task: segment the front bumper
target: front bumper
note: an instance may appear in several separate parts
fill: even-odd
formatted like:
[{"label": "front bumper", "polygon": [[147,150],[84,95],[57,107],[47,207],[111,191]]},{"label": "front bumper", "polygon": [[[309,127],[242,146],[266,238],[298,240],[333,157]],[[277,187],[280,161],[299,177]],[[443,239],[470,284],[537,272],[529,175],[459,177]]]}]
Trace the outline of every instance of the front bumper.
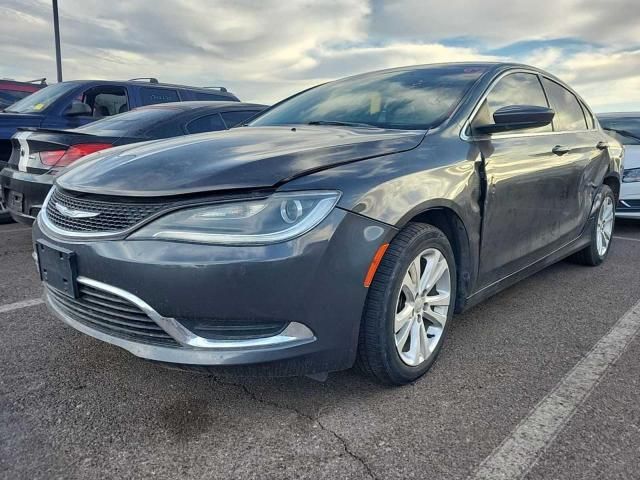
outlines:
[{"label": "front bumper", "polygon": [[[79,281],[107,290],[134,304],[176,341],[175,345],[162,345],[138,340],[84,321],[55,299],[47,288],[46,298],[50,309],[66,323],[88,335],[121,347],[142,358],[175,364],[238,368],[243,372],[269,373],[275,375],[295,375],[325,372],[349,368],[355,359],[360,321],[367,291],[363,284],[367,269],[379,245],[388,241],[396,233],[392,227],[336,208],[320,225],[310,232],[291,241],[268,246],[234,247],[159,241],[110,240],[81,241],[63,240],[36,222],[34,229],[34,241],[42,239],[76,253]],[[269,336],[227,339],[203,338],[192,330],[193,325],[219,324],[227,321],[271,324],[282,321],[286,328]]]},{"label": "front bumper", "polygon": [[15,221],[26,224],[31,225],[41,209],[45,199],[54,182],[54,176],[47,174],[41,174],[22,172],[8,168],[4,168],[0,173],[0,189],[5,203],[11,216]]}]

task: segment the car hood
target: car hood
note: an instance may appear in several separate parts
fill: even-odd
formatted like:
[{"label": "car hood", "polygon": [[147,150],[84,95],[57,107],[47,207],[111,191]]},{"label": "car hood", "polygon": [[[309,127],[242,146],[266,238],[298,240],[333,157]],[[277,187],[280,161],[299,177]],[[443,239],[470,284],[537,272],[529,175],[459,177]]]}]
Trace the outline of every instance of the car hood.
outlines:
[{"label": "car hood", "polygon": [[412,149],[419,145],[425,135],[425,131],[409,131],[319,126],[281,127],[243,127],[221,132],[202,134],[115,148],[89,156],[73,166],[56,181],[59,186],[69,190],[110,195],[135,196],[160,196],[224,190],[273,187],[293,178],[337,165]]}]

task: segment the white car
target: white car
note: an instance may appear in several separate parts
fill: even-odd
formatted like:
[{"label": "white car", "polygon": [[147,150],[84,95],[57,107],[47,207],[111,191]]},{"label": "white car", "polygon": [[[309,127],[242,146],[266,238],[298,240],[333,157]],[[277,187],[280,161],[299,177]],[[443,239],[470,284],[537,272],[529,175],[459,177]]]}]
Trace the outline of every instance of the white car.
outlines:
[{"label": "white car", "polygon": [[617,207],[616,216],[619,218],[640,219],[640,112],[628,112],[624,113],[610,113],[597,115],[602,128],[623,144],[625,149],[624,160],[624,168],[619,201]]}]

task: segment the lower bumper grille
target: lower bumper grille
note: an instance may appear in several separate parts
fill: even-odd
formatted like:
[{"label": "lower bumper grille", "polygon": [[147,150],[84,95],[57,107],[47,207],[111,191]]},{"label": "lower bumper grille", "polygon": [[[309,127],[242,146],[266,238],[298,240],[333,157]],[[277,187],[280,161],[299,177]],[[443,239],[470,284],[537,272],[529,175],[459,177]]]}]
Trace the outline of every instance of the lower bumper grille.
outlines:
[{"label": "lower bumper grille", "polygon": [[164,331],[139,308],[123,298],[101,290],[81,284],[79,288],[79,299],[71,298],[47,285],[47,293],[53,304],[72,319],[87,326],[111,335],[126,339],[149,344],[177,347],[181,345]]},{"label": "lower bumper grille", "polygon": [[617,209],[621,211],[634,212],[640,212],[640,199],[626,199],[618,201]]}]

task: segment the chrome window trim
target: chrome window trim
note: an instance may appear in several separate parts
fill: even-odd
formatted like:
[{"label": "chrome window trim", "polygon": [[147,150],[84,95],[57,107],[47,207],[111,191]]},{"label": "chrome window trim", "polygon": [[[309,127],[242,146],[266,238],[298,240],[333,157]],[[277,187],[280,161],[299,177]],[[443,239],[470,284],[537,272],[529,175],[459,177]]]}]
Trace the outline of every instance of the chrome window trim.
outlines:
[{"label": "chrome window trim", "polygon": [[[48,306],[53,309],[57,316],[70,325],[90,335],[113,344],[127,343],[144,346],[149,349],[154,348],[184,351],[187,356],[191,350],[218,352],[251,350],[281,347],[290,347],[312,342],[316,340],[314,333],[306,326],[297,322],[290,322],[284,330],[278,334],[272,336],[242,340],[214,340],[198,336],[189,330],[174,318],[162,316],[143,300],[127,291],[83,276],[78,276],[77,282],[109,293],[124,299],[138,307],[152,320],[183,347],[189,348],[156,347],[138,342],[122,339],[94,329],[70,318],[59,309],[48,293],[46,295]],[[85,327],[80,329],[78,325]]]},{"label": "chrome window trim", "polygon": [[[495,87],[500,80],[509,75],[517,73],[524,73],[533,74],[539,77],[543,77],[551,81],[556,83],[566,89],[575,96],[579,103],[585,107],[594,120],[596,117],[581,97],[561,83],[547,75],[541,72],[532,69],[520,68],[514,68],[503,72],[494,78],[480,98],[465,121],[459,133],[459,137],[464,141],[479,141],[491,139],[503,139],[551,135],[557,135],[569,133],[578,133],[593,132],[598,130],[598,128],[589,128],[581,130],[573,130],[542,132],[515,133],[488,135],[467,135],[466,132],[485,100]],[[540,82],[541,87],[548,103],[550,103],[542,82]]]}]

